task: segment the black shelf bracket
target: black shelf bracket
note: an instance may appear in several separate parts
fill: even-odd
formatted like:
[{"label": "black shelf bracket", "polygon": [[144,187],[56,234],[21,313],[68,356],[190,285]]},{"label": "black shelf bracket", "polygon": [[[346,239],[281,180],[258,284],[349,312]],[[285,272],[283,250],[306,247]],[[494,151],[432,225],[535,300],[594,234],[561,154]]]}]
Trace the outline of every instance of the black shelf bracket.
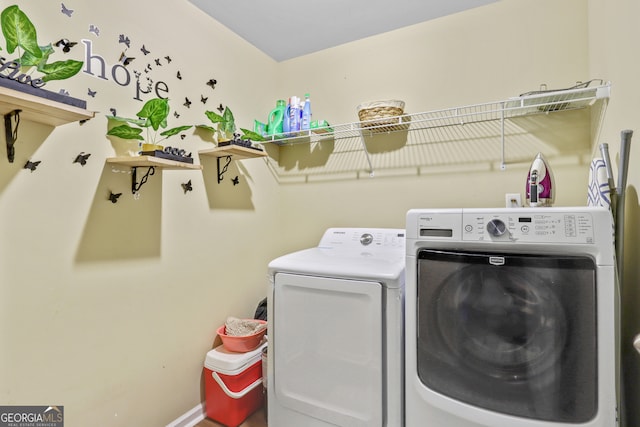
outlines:
[{"label": "black shelf bracket", "polygon": [[148,180],[149,176],[154,175],[155,171],[155,166],[149,166],[146,173],[142,176],[139,182],[137,180],[137,167],[132,167],[132,193],[135,195]]},{"label": "black shelf bracket", "polygon": [[[21,110],[17,109],[4,115],[5,134],[8,162],[13,163],[15,156],[15,150],[14,145],[17,139],[18,135],[18,129],[20,121],[20,115]],[[15,120],[15,127],[13,124]]]},{"label": "black shelf bracket", "polygon": [[[220,183],[223,179],[224,173],[226,173],[229,165],[230,165],[232,159],[233,158],[229,155],[221,157],[217,157],[217,167],[218,183]],[[226,163],[221,167],[221,160],[223,157],[226,159]]]}]

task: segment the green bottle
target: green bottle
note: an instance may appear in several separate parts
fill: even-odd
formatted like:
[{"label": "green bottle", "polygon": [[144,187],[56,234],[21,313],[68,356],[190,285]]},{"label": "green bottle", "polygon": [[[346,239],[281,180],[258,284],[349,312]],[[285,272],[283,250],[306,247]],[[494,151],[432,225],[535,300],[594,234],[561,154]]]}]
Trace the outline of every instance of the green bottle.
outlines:
[{"label": "green bottle", "polygon": [[272,135],[279,134],[283,132],[283,123],[286,106],[285,100],[277,100],[276,106],[270,113],[268,118],[267,127],[267,134]]}]

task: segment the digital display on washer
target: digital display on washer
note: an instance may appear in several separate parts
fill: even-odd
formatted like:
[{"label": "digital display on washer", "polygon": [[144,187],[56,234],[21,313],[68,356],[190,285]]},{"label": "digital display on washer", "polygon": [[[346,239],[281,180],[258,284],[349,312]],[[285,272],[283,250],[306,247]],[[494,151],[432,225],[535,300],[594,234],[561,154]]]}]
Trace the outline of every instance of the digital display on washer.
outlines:
[{"label": "digital display on washer", "polygon": [[518,222],[521,223],[530,223],[532,222],[532,218],[530,217],[519,217]]},{"label": "digital display on washer", "polygon": [[426,228],[428,229],[421,228],[420,231],[420,236],[423,237],[452,237],[453,235],[453,230],[451,229],[434,229]]}]

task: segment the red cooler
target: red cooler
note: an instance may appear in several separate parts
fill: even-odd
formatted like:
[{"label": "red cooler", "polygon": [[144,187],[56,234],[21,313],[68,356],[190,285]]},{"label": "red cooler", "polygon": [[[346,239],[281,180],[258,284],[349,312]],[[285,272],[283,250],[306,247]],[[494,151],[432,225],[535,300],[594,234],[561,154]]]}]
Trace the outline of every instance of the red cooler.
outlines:
[{"label": "red cooler", "polygon": [[205,404],[207,416],[217,422],[229,427],[237,427],[250,415],[262,406],[263,401],[262,376],[262,349],[267,346],[266,341],[256,349],[245,353],[237,353],[228,351],[221,345],[208,352],[204,363],[205,387]]}]

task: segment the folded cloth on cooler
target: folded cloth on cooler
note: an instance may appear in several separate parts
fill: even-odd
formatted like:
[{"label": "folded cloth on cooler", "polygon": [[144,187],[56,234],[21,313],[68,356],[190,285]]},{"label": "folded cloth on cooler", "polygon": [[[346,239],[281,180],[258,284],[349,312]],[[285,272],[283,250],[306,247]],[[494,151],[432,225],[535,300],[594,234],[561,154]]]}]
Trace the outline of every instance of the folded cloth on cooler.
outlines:
[{"label": "folded cloth on cooler", "polygon": [[605,161],[601,158],[594,158],[590,165],[587,204],[589,206],[599,206],[611,209],[611,201],[610,196],[611,190],[608,181]]},{"label": "folded cloth on cooler", "polygon": [[267,324],[258,321],[253,319],[241,319],[233,317],[228,317],[225,323],[225,334],[231,336],[246,336],[255,334],[261,331],[267,327]]}]

